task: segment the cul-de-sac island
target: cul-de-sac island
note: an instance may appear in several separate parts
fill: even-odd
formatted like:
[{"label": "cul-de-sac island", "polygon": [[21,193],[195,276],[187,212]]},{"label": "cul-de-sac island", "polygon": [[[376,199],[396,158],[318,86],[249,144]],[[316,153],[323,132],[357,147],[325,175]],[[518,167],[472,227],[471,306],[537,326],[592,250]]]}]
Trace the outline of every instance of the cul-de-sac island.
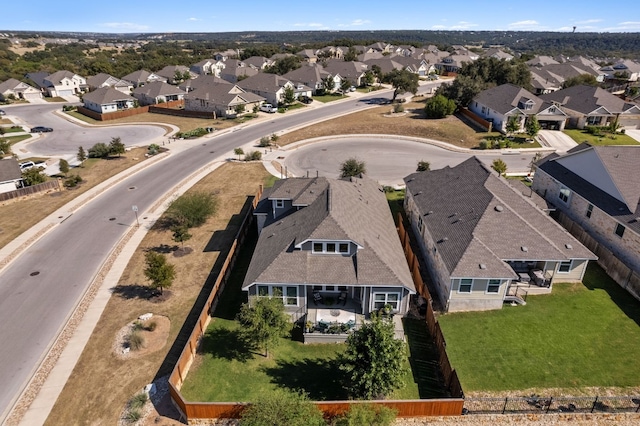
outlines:
[{"label": "cul-de-sac island", "polygon": [[564,31],[453,31],[379,31],[126,32],[0,31],[0,365],[0,422],[7,425],[381,425],[640,425],[640,31],[578,31],[575,26]]}]

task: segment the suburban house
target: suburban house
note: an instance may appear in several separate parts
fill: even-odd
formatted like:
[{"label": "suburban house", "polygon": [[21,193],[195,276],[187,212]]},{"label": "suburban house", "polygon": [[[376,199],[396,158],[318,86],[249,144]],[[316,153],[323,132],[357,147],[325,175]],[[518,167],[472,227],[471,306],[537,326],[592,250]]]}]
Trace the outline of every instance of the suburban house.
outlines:
[{"label": "suburban house", "polygon": [[100,113],[108,113],[130,108],[134,107],[135,98],[110,87],[104,87],[85,94],[82,99],[85,108]]},{"label": "suburban house", "polygon": [[219,76],[221,70],[225,68],[225,64],[222,60],[210,59],[205,59],[190,66],[190,71],[199,75],[212,75]]},{"label": "suburban house", "polygon": [[604,73],[608,79],[624,79],[633,82],[637,81],[640,77],[640,63],[629,59],[624,59],[626,60],[621,60],[612,65],[606,66],[600,69]]},{"label": "suburban house", "polygon": [[589,260],[596,260],[595,256],[537,205],[531,197],[538,197],[531,191],[524,191],[511,185],[485,165],[475,156],[458,165],[437,170],[414,173],[406,177],[405,210],[436,291],[435,295],[446,311],[462,311],[500,309],[505,301],[523,304],[522,294],[550,292],[554,282],[582,281]]},{"label": "suburban house", "polygon": [[598,81],[603,81],[603,75],[599,73],[596,69],[579,61],[566,62],[539,66],[530,66],[531,78],[531,83],[536,94],[545,94],[562,89],[563,84],[567,79],[587,74],[593,76]]},{"label": "suburban house", "polygon": [[237,85],[226,83],[214,83],[204,85],[188,93],[184,97],[185,103],[184,107],[185,111],[191,111],[210,112],[220,117],[234,116],[239,113],[237,109],[243,108],[246,111],[251,111],[254,106],[258,106],[265,101],[264,97],[246,91]]},{"label": "suburban house", "polygon": [[164,82],[156,81],[137,88],[133,90],[133,96],[139,101],[140,105],[152,105],[171,101],[182,100],[186,92],[175,86]]},{"label": "suburban house", "polygon": [[236,84],[247,92],[250,92],[266,99],[266,102],[276,106],[283,102],[285,90],[288,88],[295,89],[294,84],[286,78],[276,74],[264,73],[257,73],[257,74],[242,80]]},{"label": "suburban house", "polygon": [[320,91],[324,90],[324,78],[334,78],[328,71],[324,70],[322,66],[318,64],[311,64],[309,65],[304,65],[283,75],[283,77],[293,82],[296,86],[301,84],[308,87],[312,90],[312,94],[316,94]]},{"label": "suburban house", "polygon": [[403,315],[407,312],[410,296],[416,292],[386,198],[379,184],[365,176],[338,180],[323,178],[291,178],[277,181],[273,187],[265,190],[255,211],[259,237],[242,289],[248,292],[249,299],[262,296],[281,297],[287,312],[294,322],[300,320],[312,324],[317,333],[305,333],[305,342],[328,333],[337,335],[333,342],[346,339],[348,331],[359,324],[373,312],[388,311],[393,314]]},{"label": "suburban house", "polygon": [[318,58],[314,49],[304,49],[296,53],[296,55],[300,56],[304,62],[313,63],[317,62]]},{"label": "suburban house", "polygon": [[538,164],[533,183],[533,189],[556,208],[582,227],[586,232],[600,244],[607,248],[620,260],[636,272],[640,272],[640,173],[638,167],[640,163],[640,146],[594,146],[584,143],[561,155],[552,154],[542,159]]},{"label": "suburban house", "polygon": [[563,130],[567,116],[560,107],[549,101],[545,102],[543,99],[520,87],[510,84],[505,84],[481,91],[468,105],[468,109],[480,117],[493,123],[493,129],[506,134],[508,121],[515,118],[519,124],[518,132],[524,131],[526,122],[529,117],[535,115],[542,128],[553,130]]},{"label": "suburban house", "polygon": [[94,76],[87,77],[87,85],[90,90],[94,90],[100,88],[107,87],[111,87],[122,92],[122,93],[129,94],[133,89],[133,85],[131,82],[121,79],[115,77],[105,73],[101,73]]},{"label": "suburban house", "polygon": [[242,61],[246,66],[260,70],[264,70],[267,67],[272,65],[273,61],[265,57],[259,56],[252,56]]},{"label": "suburban house", "polygon": [[13,98],[17,100],[21,99],[29,101],[42,98],[42,92],[30,85],[13,78],[11,78],[1,83],[0,84],[0,101],[6,102],[8,100]]},{"label": "suburban house", "polygon": [[27,78],[34,82],[47,96],[54,97],[60,96],[61,97],[73,95],[77,94],[86,89],[86,79],[72,72],[63,70],[50,74],[43,72],[27,73]]},{"label": "suburban house", "polygon": [[234,59],[230,59],[225,62],[225,68],[221,70],[218,76],[232,83],[235,83],[245,78],[258,74],[260,71],[256,68],[248,66],[242,61]]},{"label": "suburban house", "polygon": [[586,126],[606,126],[617,120],[621,127],[633,127],[640,128],[640,106],[634,103],[627,102],[605,90],[598,87],[583,85],[578,85],[539,96],[545,101],[558,105],[567,116],[567,127],[582,129]]},{"label": "suburban house", "polygon": [[178,65],[169,65],[156,72],[156,74],[166,79],[167,82],[171,84],[177,84],[181,82],[190,78],[197,78],[198,74],[191,72],[186,66]]},{"label": "suburban house", "polygon": [[131,82],[134,87],[135,88],[139,87],[151,82],[158,81],[166,82],[167,79],[157,74],[150,72],[146,70],[139,70],[131,73],[121,78],[126,81]]},{"label": "suburban house", "polygon": [[346,80],[350,82],[352,86],[358,87],[363,85],[363,79],[368,66],[365,63],[354,61],[347,62],[342,60],[328,60],[324,68],[326,71],[333,75],[339,75],[341,78],[341,83]]},{"label": "suburban house", "polygon": [[444,74],[449,73],[455,73],[459,72],[462,67],[465,63],[469,63],[478,58],[475,56],[471,56],[467,54],[452,54],[439,61],[435,66],[440,72]]},{"label": "suburban house", "polygon": [[510,61],[515,57],[501,49],[495,48],[490,48],[483,52],[482,56],[485,57],[489,57],[494,58],[500,60]]},{"label": "suburban house", "polygon": [[0,193],[3,193],[15,190],[22,186],[22,173],[18,162],[15,158],[9,157],[8,158],[0,159]]},{"label": "suburban house", "polygon": [[229,85],[233,84],[228,81],[213,75],[204,75],[194,79],[189,79],[179,84],[178,87],[187,93],[208,85],[215,84],[224,84]]}]

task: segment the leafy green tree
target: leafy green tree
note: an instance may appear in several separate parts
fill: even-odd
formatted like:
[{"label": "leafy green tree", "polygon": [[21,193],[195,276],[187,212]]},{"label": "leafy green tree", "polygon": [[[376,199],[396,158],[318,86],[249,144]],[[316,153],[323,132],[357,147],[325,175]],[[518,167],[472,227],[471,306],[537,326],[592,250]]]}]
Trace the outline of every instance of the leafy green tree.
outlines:
[{"label": "leafy green tree", "polygon": [[59,162],[59,168],[60,172],[64,174],[65,178],[66,177],[70,169],[69,164],[66,159],[60,159]]},{"label": "leafy green tree", "polygon": [[520,117],[518,116],[509,116],[507,123],[505,127],[506,131],[508,135],[512,134],[520,130]]},{"label": "leafy green tree", "polygon": [[271,66],[266,68],[264,72],[275,74],[282,75],[301,67],[301,58],[295,55],[291,55],[276,60],[276,62]]},{"label": "leafy green tree", "polygon": [[172,239],[176,242],[182,243],[181,244],[184,249],[184,242],[187,241],[192,238],[192,234],[191,234],[187,231],[189,231],[187,227],[182,225],[179,225],[175,226],[171,229],[172,233]]},{"label": "leafy green tree", "polygon": [[436,95],[426,101],[425,109],[425,113],[428,118],[433,118],[435,119],[444,118],[449,115],[453,114],[457,107],[455,101],[449,99],[442,95]]},{"label": "leafy green tree", "polygon": [[107,144],[100,142],[95,144],[88,150],[88,157],[91,158],[106,158],[109,156],[110,152],[110,148]]},{"label": "leafy green tree", "polygon": [[288,105],[294,104],[295,100],[295,92],[292,86],[287,86],[284,91],[283,94],[283,102]]},{"label": "leafy green tree", "polygon": [[33,167],[26,170],[22,171],[22,177],[23,181],[26,186],[30,186],[45,182],[47,180],[47,176],[43,173],[42,173],[44,169],[41,167]]},{"label": "leafy green tree", "polygon": [[240,160],[240,156],[244,154],[244,150],[240,147],[234,149],[234,154],[238,156],[238,160]]},{"label": "leafy green tree", "polygon": [[340,89],[343,93],[348,91],[352,85],[351,81],[347,80],[349,79],[345,79],[341,81]]},{"label": "leafy green tree", "polygon": [[393,96],[391,101],[394,102],[399,94],[407,92],[414,94],[417,92],[419,79],[418,75],[406,70],[399,70],[395,69],[385,75],[384,78],[385,82],[391,84],[394,89]]},{"label": "leafy green tree", "polygon": [[256,348],[262,348],[265,352],[264,356],[269,357],[269,348],[276,346],[279,342],[280,338],[285,337],[291,329],[291,324],[287,315],[284,310],[282,298],[272,297],[258,297],[251,303],[246,303],[242,305],[240,311],[236,317],[242,326],[242,335],[246,341],[250,343]]},{"label": "leafy green tree", "polygon": [[9,155],[12,153],[11,146],[10,142],[6,139],[0,138],[0,155]]},{"label": "leafy green tree", "polygon": [[430,171],[430,163],[427,161],[422,160],[418,162],[416,171],[421,172],[426,171]]},{"label": "leafy green tree", "polygon": [[199,191],[186,193],[172,202],[167,209],[167,216],[172,225],[182,225],[188,228],[198,227],[205,223],[208,218],[216,213],[218,201],[214,195],[205,192]]},{"label": "leafy green tree", "polygon": [[538,134],[541,129],[541,127],[536,116],[532,114],[528,119],[525,125],[526,129],[526,132],[529,136],[534,137]]},{"label": "leafy green tree", "polygon": [[163,289],[171,287],[175,278],[175,269],[174,265],[167,262],[165,255],[152,251],[148,251],[145,256],[146,267],[144,271],[144,274],[150,282],[150,287],[157,290],[159,289],[161,294],[163,293]]},{"label": "leafy green tree", "polygon": [[397,411],[385,406],[366,403],[367,404],[352,404],[347,412],[343,415],[339,417],[335,423],[335,426],[360,426],[364,425],[371,426],[389,426],[393,424],[397,415]]},{"label": "leafy green tree", "polygon": [[566,88],[574,86],[581,85],[598,86],[599,84],[594,75],[588,74],[582,74],[577,76],[571,77],[565,80],[562,85],[563,88]]},{"label": "leafy green tree", "polygon": [[83,167],[83,164],[87,157],[86,153],[83,147],[81,145],[78,149],[78,151],[76,157],[79,162],[80,162],[80,166]]},{"label": "leafy green tree", "polygon": [[234,108],[235,113],[238,114],[242,114],[245,110],[245,105],[243,104],[237,104]]},{"label": "leafy green tree", "polygon": [[271,144],[271,138],[268,136],[262,136],[258,143],[259,148],[260,147],[269,147]]},{"label": "leafy green tree", "polygon": [[241,415],[240,426],[322,426],[326,425],[322,413],[304,394],[279,389],[274,391],[265,392],[243,411]]},{"label": "leafy green tree", "polygon": [[358,52],[352,45],[343,56],[344,61],[348,62],[357,61],[358,59]]},{"label": "leafy green tree", "polygon": [[383,74],[380,66],[376,64],[375,64],[371,66],[371,71],[375,79],[378,81],[379,85],[380,85],[383,79]]},{"label": "leafy green tree", "polygon": [[122,142],[120,137],[113,137],[109,145],[109,154],[117,154],[118,157],[125,153],[125,144],[123,143]]},{"label": "leafy green tree", "polygon": [[507,170],[507,166],[505,162],[501,159],[495,159],[492,163],[492,168],[497,172],[499,176],[501,176],[505,174]]},{"label": "leafy green tree", "polygon": [[273,133],[270,137],[271,142],[274,144],[279,140],[279,136],[275,133]]},{"label": "leafy green tree", "polygon": [[366,165],[364,161],[360,161],[356,158],[353,157],[348,159],[341,164],[340,171],[340,175],[342,178],[356,176],[366,173]]},{"label": "leafy green tree", "polygon": [[374,313],[371,318],[371,322],[363,324],[361,328],[349,335],[346,342],[347,348],[339,357],[339,367],[345,374],[345,385],[351,397],[357,399],[374,399],[383,398],[404,385],[403,378],[405,371],[403,361],[406,357],[406,349],[403,341],[394,338],[394,326],[392,320],[387,318],[382,318]]},{"label": "leafy green tree", "polygon": [[368,71],[365,71],[364,80],[365,84],[368,86],[372,85],[375,81],[375,77],[374,73],[370,70],[366,70]]},{"label": "leafy green tree", "polygon": [[475,80],[470,77],[459,75],[451,84],[443,84],[436,90],[435,94],[444,96],[447,98],[455,101],[458,107],[466,107],[471,102],[473,98],[483,90],[484,84],[480,81]]},{"label": "leafy green tree", "polygon": [[328,76],[322,80],[323,82],[324,89],[328,92],[332,92],[335,87],[335,82],[332,76]]}]

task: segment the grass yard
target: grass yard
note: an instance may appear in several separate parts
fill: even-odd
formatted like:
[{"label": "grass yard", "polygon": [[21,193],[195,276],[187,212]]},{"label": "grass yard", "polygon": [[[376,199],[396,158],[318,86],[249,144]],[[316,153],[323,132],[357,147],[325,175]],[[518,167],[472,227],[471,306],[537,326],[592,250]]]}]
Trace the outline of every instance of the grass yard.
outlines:
[{"label": "grass yard", "polygon": [[447,349],[452,365],[456,369],[465,392],[500,391],[559,388],[567,390],[575,396],[588,388],[619,388],[617,393],[626,394],[640,390],[640,364],[637,357],[640,352],[640,304],[608,277],[601,268],[592,262],[584,278],[584,284],[554,284],[553,294],[528,297],[526,306],[506,306],[498,311],[443,314],[439,320],[447,342]]},{"label": "grass yard", "polygon": [[568,130],[564,130],[564,132],[578,143],[587,142],[592,145],[636,145],[640,144],[639,142],[627,135],[618,133],[614,136],[610,134],[606,134],[605,136],[596,136],[583,130],[575,129]]},{"label": "grass yard", "polygon": [[312,100],[324,103],[330,102],[346,98],[347,96],[339,94],[329,94],[325,95],[314,95]]},{"label": "grass yard", "polygon": [[[171,239],[171,231],[154,226],[146,236],[132,257],[86,346],[71,376],[56,403],[45,425],[78,425],[118,424],[118,417],[128,400],[146,384],[169,373],[182,346],[173,346],[179,333],[190,333],[201,306],[194,308],[196,301],[201,302],[203,289],[210,289],[216,278],[222,260],[226,255],[240,224],[240,214],[247,200],[247,196],[254,195],[267,174],[260,163],[228,163],[217,169],[195,185],[190,191],[205,191],[218,194],[218,212],[201,227],[191,229],[192,238],[184,244],[194,250],[190,254],[179,257],[171,255],[172,248],[179,246]],[[112,349],[118,329],[147,311],[170,319],[170,329],[167,343],[159,350],[137,358],[123,359],[116,357]],[[171,296],[163,301],[150,300],[143,296],[147,281],[143,274],[145,252],[151,248],[161,248],[166,244],[167,260],[176,267],[176,279],[170,289]],[[160,424],[180,424],[163,417]]]},{"label": "grass yard", "polygon": [[30,134],[22,134],[24,135],[10,136],[3,136],[2,138],[6,140],[11,144],[9,145],[13,145],[24,140],[26,140],[32,137]]},{"label": "grass yard", "polygon": [[[79,174],[84,181],[73,189],[66,189],[61,192],[54,192],[47,194],[39,194],[24,199],[8,201],[0,204],[0,216],[2,220],[0,227],[0,248],[4,246],[22,233],[56,210],[86,191],[118,173],[136,164],[145,160],[146,148],[135,148],[120,157],[106,160],[98,159],[91,159],[85,160],[84,167],[72,168],[69,174]],[[42,159],[32,157],[31,160],[37,161]]]},{"label": "grass yard", "polygon": [[[341,385],[341,373],[335,359],[344,348],[345,344],[322,344],[306,345],[301,342],[301,330],[292,331],[293,338],[282,338],[279,346],[271,350],[269,358],[250,352],[244,345],[238,335],[239,325],[234,319],[241,305],[246,300],[240,288],[257,239],[255,231],[245,244],[205,335],[200,352],[183,385],[181,391],[186,400],[206,402],[251,401],[260,395],[278,388],[301,389],[308,393],[311,400],[340,400],[349,397]],[[418,399],[420,395],[407,360],[406,365],[405,387],[395,392],[389,399]]]}]

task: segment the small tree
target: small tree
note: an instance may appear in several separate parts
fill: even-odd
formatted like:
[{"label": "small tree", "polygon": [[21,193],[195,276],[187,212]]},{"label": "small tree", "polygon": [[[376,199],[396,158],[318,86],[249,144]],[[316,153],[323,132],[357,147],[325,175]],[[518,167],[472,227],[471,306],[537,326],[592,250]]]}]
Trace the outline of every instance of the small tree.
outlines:
[{"label": "small tree", "polygon": [[80,166],[83,167],[83,164],[87,157],[86,153],[83,147],[81,145],[78,149],[77,155],[76,157],[79,162],[80,162]]},{"label": "small tree", "polygon": [[110,153],[110,149],[108,145],[104,143],[100,142],[95,144],[90,148],[89,147],[88,154],[89,158],[104,158],[108,157]]},{"label": "small tree", "polygon": [[41,171],[45,170],[41,167],[33,167],[26,170],[22,171],[22,178],[26,186],[30,186],[45,182],[48,177]]},{"label": "small tree", "polygon": [[417,167],[417,172],[430,171],[430,163],[426,161],[422,160],[418,162]]},{"label": "small tree", "polygon": [[340,170],[342,178],[349,177],[358,176],[358,175],[366,173],[366,165],[364,161],[360,161],[353,157],[348,159],[341,164]]},{"label": "small tree", "polygon": [[270,137],[271,142],[274,144],[279,140],[279,136],[275,133],[273,133]]},{"label": "small tree", "polygon": [[449,99],[442,95],[437,95],[427,100],[425,108],[425,113],[428,118],[433,118],[435,119],[444,118],[449,115],[453,114],[456,109],[455,101]]},{"label": "small tree", "polygon": [[322,426],[326,425],[323,418],[322,412],[313,404],[308,399],[304,394],[287,391],[279,389],[274,391],[265,392],[243,411],[241,417],[240,426]]},{"label": "small tree", "polygon": [[351,81],[347,79],[343,79],[340,86],[340,89],[343,93],[348,91],[352,85]]},{"label": "small tree", "polygon": [[324,89],[328,92],[332,92],[335,87],[335,82],[332,76],[328,76],[322,80],[323,82]]},{"label": "small tree", "polygon": [[0,138],[0,155],[9,155],[12,153],[11,146],[10,142],[8,140]]},{"label": "small tree", "polygon": [[192,234],[189,233],[187,227],[182,225],[177,225],[179,226],[175,226],[171,229],[172,233],[172,239],[176,242],[182,243],[181,244],[183,249],[184,247],[184,242],[187,241],[192,238]]},{"label": "small tree", "polygon": [[284,89],[283,96],[283,102],[288,105],[293,104],[295,101],[295,92],[293,87],[289,86],[288,86]]},{"label": "small tree", "polygon": [[120,137],[113,137],[109,145],[109,154],[117,154],[118,157],[125,153],[125,144],[123,143],[122,142]]},{"label": "small tree", "polygon": [[265,352],[265,357],[269,357],[269,348],[278,345],[280,337],[285,337],[292,327],[288,317],[285,312],[282,298],[258,297],[252,304],[246,303],[242,305],[237,317],[242,326],[242,334],[246,341],[251,343],[256,348],[263,348]]},{"label": "small tree", "polygon": [[541,129],[541,127],[535,115],[531,115],[528,119],[526,123],[526,130],[527,134],[533,138],[534,137],[538,134]]},{"label": "small tree", "polygon": [[351,397],[358,399],[366,399],[383,398],[394,390],[402,387],[404,383],[402,377],[405,372],[403,360],[406,356],[405,342],[394,338],[394,325],[390,319],[384,319],[373,313],[370,323],[363,324],[361,328],[353,332],[347,339],[347,348],[339,357],[339,368],[345,372],[345,386],[348,390]]},{"label": "small tree", "polygon": [[244,154],[244,150],[240,147],[234,149],[234,154],[238,156],[238,160],[240,160],[240,156]]},{"label": "small tree", "polygon": [[60,172],[64,174],[65,178],[66,177],[70,169],[69,164],[66,159],[60,159],[59,162],[59,168]]},{"label": "small tree", "polygon": [[172,202],[167,210],[167,216],[173,226],[178,225],[186,226],[188,228],[198,227],[205,223],[208,218],[216,213],[217,209],[217,199],[214,195],[204,192],[191,192],[183,195]]},{"label": "small tree", "polygon": [[505,162],[501,159],[495,159],[492,163],[492,168],[497,172],[499,176],[501,176],[505,174],[507,170],[507,166]]},{"label": "small tree", "polygon": [[384,76],[384,80],[392,85],[394,89],[392,100],[393,103],[396,100],[397,96],[406,92],[410,92],[413,94],[417,93],[419,79],[418,75],[406,70],[399,70],[395,69]]},{"label": "small tree", "polygon": [[505,127],[508,135],[510,135],[520,130],[520,118],[517,116],[510,116]]},{"label": "small tree", "polygon": [[242,114],[245,110],[245,105],[243,104],[237,104],[234,109],[234,110],[236,113],[237,114]]},{"label": "small tree", "polygon": [[261,147],[269,147],[271,144],[271,138],[268,136],[263,136],[259,141],[258,146]]},{"label": "small tree", "polygon": [[152,251],[148,251],[145,256],[146,266],[144,274],[150,282],[150,287],[154,289],[159,289],[161,294],[163,293],[163,289],[171,287],[175,278],[175,270],[174,265],[167,262],[165,255]]},{"label": "small tree", "polygon": [[347,412],[338,418],[334,426],[359,426],[363,425],[374,426],[388,426],[392,425],[396,418],[398,411],[382,405],[375,406],[371,404],[352,404]]}]

